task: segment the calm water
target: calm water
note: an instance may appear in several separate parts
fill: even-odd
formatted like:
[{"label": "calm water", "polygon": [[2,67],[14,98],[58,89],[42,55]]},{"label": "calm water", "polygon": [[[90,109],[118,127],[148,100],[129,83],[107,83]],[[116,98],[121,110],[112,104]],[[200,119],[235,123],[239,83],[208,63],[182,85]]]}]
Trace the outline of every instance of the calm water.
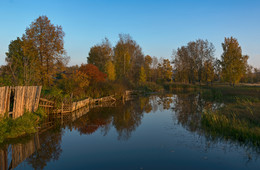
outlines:
[{"label": "calm water", "polygon": [[118,169],[122,170],[129,169],[260,169],[260,154],[259,149],[236,141],[231,141],[218,138],[214,139],[204,134],[200,127],[200,121],[201,113],[205,107],[216,108],[221,107],[221,104],[215,103],[208,103],[202,100],[199,95],[187,94],[169,95],[143,97],[130,101],[123,105],[90,109],[86,108],[63,118],[62,122],[55,122],[62,124],[58,127],[36,135],[29,139],[25,139],[23,142],[11,144],[2,149],[1,161],[9,167],[20,169]]}]

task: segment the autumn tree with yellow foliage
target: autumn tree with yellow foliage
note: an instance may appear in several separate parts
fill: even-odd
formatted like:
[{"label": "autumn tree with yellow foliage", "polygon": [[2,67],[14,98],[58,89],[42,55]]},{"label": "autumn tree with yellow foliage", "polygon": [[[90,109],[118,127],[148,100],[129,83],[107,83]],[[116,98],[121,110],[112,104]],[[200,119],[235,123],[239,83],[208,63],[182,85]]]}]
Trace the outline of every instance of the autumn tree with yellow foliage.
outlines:
[{"label": "autumn tree with yellow foliage", "polygon": [[141,83],[145,83],[146,81],[146,75],[144,67],[141,67],[140,71],[139,82]]},{"label": "autumn tree with yellow foliage", "polygon": [[106,72],[108,79],[109,80],[114,81],[116,77],[115,67],[112,61],[108,61],[106,64]]},{"label": "autumn tree with yellow foliage", "polygon": [[240,80],[246,72],[248,56],[247,55],[245,56],[242,55],[242,50],[236,38],[231,37],[229,38],[225,38],[224,43],[222,43],[223,53],[221,57],[222,73],[223,80],[230,83],[230,85],[234,85],[233,86],[240,81]]},{"label": "autumn tree with yellow foliage", "polygon": [[64,42],[63,38],[65,34],[63,31],[61,26],[56,26],[49,20],[47,16],[39,16],[35,21],[31,23],[30,27],[27,28],[25,33],[22,38],[23,42],[23,48],[25,55],[34,56],[38,61],[39,66],[38,67],[40,74],[41,84],[46,86],[50,86],[53,80],[54,75],[58,72],[56,63],[62,62],[62,63],[68,59],[65,52],[64,47]]}]

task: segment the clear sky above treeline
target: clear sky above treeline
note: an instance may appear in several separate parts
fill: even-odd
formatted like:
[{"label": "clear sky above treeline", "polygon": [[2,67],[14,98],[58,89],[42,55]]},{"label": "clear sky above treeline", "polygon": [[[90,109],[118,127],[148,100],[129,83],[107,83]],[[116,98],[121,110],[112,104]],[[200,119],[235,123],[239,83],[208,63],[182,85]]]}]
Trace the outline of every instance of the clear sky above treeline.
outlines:
[{"label": "clear sky above treeline", "polygon": [[256,67],[260,68],[260,0],[219,0],[215,1],[209,0],[180,0],[176,1],[172,0],[131,0],[127,1],[119,0],[19,0],[0,0],[0,65],[5,64],[5,52],[7,52],[10,41],[22,36],[26,28],[37,18],[41,15],[45,15],[50,19],[53,24],[62,26],[65,33],[65,48],[68,54],[71,58],[69,65],[79,64],[87,62],[86,58],[91,47],[96,44],[101,42],[104,37],[108,38],[114,47],[117,41],[119,33],[125,33],[130,34],[142,48],[145,55],[167,58],[171,59],[172,50],[177,48],[199,38],[203,39],[207,39],[214,44],[216,49],[215,56],[219,58],[222,53],[221,43],[224,41],[224,37],[234,36],[239,42],[242,47],[243,53],[250,56],[249,63]]}]

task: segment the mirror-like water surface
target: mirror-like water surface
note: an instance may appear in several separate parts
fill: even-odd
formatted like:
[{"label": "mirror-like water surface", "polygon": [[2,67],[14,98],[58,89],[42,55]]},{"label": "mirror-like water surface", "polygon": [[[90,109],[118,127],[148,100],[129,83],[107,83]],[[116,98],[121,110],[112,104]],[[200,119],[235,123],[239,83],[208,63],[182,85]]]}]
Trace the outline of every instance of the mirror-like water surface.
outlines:
[{"label": "mirror-like water surface", "polygon": [[200,120],[203,109],[208,108],[216,109],[224,104],[218,103],[209,103],[202,100],[198,94],[179,94],[177,95],[157,95],[146,97],[141,97],[123,104],[113,105],[109,107],[95,108],[85,108],[74,113],[63,117],[62,121],[57,119],[56,121],[60,126],[35,135],[21,142],[3,146],[0,151],[0,162],[3,169],[7,168],[28,169],[259,169],[260,165],[259,154],[259,148],[251,146],[247,144],[220,138],[213,138],[208,134],[206,135],[200,125]]}]

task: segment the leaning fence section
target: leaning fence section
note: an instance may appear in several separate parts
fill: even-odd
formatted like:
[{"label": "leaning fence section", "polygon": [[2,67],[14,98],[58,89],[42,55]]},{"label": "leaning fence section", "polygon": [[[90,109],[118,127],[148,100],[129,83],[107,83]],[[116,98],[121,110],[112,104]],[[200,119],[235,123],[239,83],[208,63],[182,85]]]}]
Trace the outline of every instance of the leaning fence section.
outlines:
[{"label": "leaning fence section", "polygon": [[11,115],[12,115],[13,118],[17,118],[21,116],[27,111],[31,112],[35,112],[38,108],[39,101],[42,87],[40,86],[21,86],[11,87],[5,86],[7,87],[0,87],[0,115],[2,116],[7,113]]},{"label": "leaning fence section", "polygon": [[41,91],[41,86],[17,86],[13,88],[14,90],[14,103],[13,107],[12,116],[13,118],[17,118],[23,115],[25,111],[34,112],[38,109],[38,107]]},{"label": "leaning fence section", "polygon": [[0,87],[0,116],[5,116],[3,115],[9,111],[10,100],[11,88],[7,86],[5,87]]}]

